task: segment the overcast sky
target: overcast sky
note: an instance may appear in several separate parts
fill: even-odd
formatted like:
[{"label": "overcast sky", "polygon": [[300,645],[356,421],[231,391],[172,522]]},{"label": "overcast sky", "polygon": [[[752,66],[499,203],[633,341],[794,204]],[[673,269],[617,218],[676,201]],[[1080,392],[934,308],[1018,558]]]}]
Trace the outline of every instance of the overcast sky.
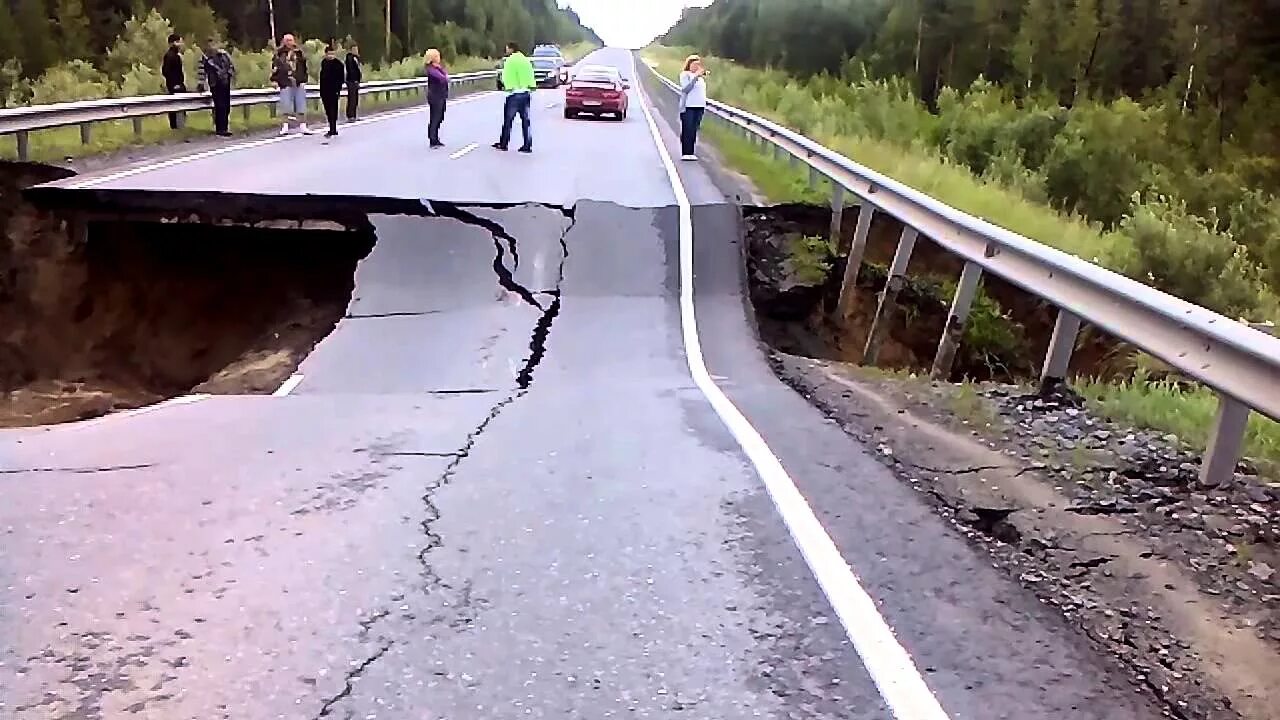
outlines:
[{"label": "overcast sky", "polygon": [[707,6],[713,0],[560,0],[561,6],[570,6],[578,13],[584,23],[595,31],[607,45],[636,48],[645,46],[657,36],[664,33],[680,16],[682,9],[686,6]]}]

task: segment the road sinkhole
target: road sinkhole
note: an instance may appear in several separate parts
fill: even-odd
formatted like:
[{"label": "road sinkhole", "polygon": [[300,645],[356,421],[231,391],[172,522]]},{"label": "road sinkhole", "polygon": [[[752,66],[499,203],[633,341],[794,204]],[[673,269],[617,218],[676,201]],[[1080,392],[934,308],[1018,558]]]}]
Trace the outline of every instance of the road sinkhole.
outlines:
[{"label": "road sinkhole", "polygon": [[[0,227],[4,229],[0,268],[0,427],[47,425],[82,420],[190,394],[271,394],[295,373],[320,342],[342,324],[425,320],[463,304],[505,297],[535,314],[520,357],[513,361],[512,387],[527,390],[546,351],[549,330],[560,310],[567,227],[572,227],[573,210],[533,206],[524,215],[556,217],[565,230],[536,252],[541,272],[522,269],[517,237],[504,224],[521,213],[506,206],[477,206],[364,198],[281,198],[208,193],[67,191],[36,187],[68,175],[65,170],[36,164],[0,163]],[[418,243],[423,266],[453,262],[466,265],[455,280],[459,287],[429,289],[394,307],[360,301],[360,267],[379,241],[380,226],[392,226],[400,241]],[[408,267],[402,279],[406,288],[431,282]],[[464,252],[449,247],[459,236],[470,245]],[[384,297],[381,278],[370,283]]]}]

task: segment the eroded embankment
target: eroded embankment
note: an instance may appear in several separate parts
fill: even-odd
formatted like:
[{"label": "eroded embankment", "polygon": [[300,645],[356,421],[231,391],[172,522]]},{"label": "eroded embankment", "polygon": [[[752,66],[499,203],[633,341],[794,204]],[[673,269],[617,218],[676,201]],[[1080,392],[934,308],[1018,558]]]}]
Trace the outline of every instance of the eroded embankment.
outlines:
[{"label": "eroded embankment", "polygon": [[[1198,454],[1175,437],[1119,424],[1098,415],[1065,386],[1042,392],[1029,386],[1052,331],[1054,309],[1021,289],[990,276],[983,280],[988,299],[977,304],[955,368],[955,377],[1013,382],[950,384],[927,379],[962,261],[921,236],[907,273],[914,279],[898,297],[903,308],[890,328],[878,364],[910,372],[895,373],[857,366],[902,226],[879,216],[873,224],[853,316],[839,324],[833,318],[844,266],[836,248],[826,240],[830,214],[825,208],[785,206],[746,211],[747,264],[751,295],[764,339],[776,349],[772,360],[779,376],[865,445],[1042,601],[1056,607],[1088,642],[1111,656],[1139,691],[1155,695],[1175,718],[1268,720],[1275,716],[1280,672],[1280,542],[1273,523],[1280,506],[1280,486],[1268,484],[1252,463],[1243,462],[1232,480],[1207,486],[1198,479]],[[1101,333],[1083,334],[1072,362],[1074,374],[1123,375],[1131,349]],[[841,252],[846,251],[857,212],[845,213]]]},{"label": "eroded embankment", "polygon": [[0,164],[0,305],[0,426],[38,425],[82,419],[191,392],[259,393],[272,391],[343,316],[351,295],[356,264],[372,249],[373,229],[367,222],[245,225],[230,211],[216,223],[180,222],[182,212],[129,212],[116,217],[99,207],[88,213],[44,210],[23,198],[23,189],[67,175],[46,165]]},{"label": "eroded embankment", "polygon": [[[744,210],[750,292],[764,338],[773,347],[795,354],[831,360],[859,362],[902,227],[898,220],[879,212],[872,220],[864,262],[857,279],[857,299],[851,315],[839,324],[833,320],[847,253],[857,223],[858,209],[848,207],[843,214],[839,248],[829,240],[830,210],[804,205],[782,205]],[[987,274],[970,315],[966,337],[954,362],[954,376],[978,379],[1015,379],[1033,374],[1047,346],[1056,317],[1055,307],[998,277]],[[901,309],[890,326],[879,356],[879,367],[898,369],[929,368],[945,323],[954,286],[964,262],[923,235],[917,239],[905,284],[898,297]],[[1109,374],[1124,352],[1123,344],[1091,328],[1085,328],[1071,361],[1073,374]]]}]

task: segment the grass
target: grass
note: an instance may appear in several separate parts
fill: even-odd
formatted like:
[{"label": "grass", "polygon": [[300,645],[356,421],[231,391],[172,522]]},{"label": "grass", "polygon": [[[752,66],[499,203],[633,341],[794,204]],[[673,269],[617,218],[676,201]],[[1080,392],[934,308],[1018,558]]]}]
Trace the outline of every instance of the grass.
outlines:
[{"label": "grass", "polygon": [[[1188,387],[1172,378],[1153,379],[1140,369],[1132,379],[1119,382],[1102,382],[1095,380],[1079,380],[1073,385],[1088,401],[1094,409],[1114,419],[1141,427],[1174,434],[1182,444],[1202,452],[1206,447],[1217,412],[1218,400],[1216,393],[1200,386]],[[1258,463],[1260,472],[1273,481],[1280,481],[1280,424],[1254,412],[1249,419],[1244,445],[1244,454]]]},{"label": "grass", "polygon": [[[78,125],[33,132],[29,134],[29,159],[38,162],[55,162],[118,151],[123,149],[178,141],[213,134],[211,111],[187,112],[185,128],[171,131],[166,115],[142,118],[142,135],[135,135],[132,120],[92,123],[90,130],[90,143],[83,143]],[[239,134],[267,129],[276,126],[281,120],[271,114],[272,107],[267,105],[249,106],[247,117],[242,108],[231,108],[230,131]],[[423,102],[421,95],[415,94],[393,97],[389,100],[382,94],[361,96],[360,111],[382,110],[409,106]],[[17,160],[16,137],[0,146],[0,159]],[[310,101],[309,119],[318,126],[325,116],[317,101]]]},{"label": "grass", "polygon": [[[815,132],[810,137],[858,163],[972,215],[1055,248],[1095,262],[1114,256],[1118,246],[1129,241],[1116,233],[1107,233],[1079,218],[1066,215],[1023,196],[1019,191],[977,176],[925,147],[909,146],[876,138]],[[792,170],[740,137],[712,126],[706,134],[732,167],[750,178],[769,200],[779,202],[807,200],[807,169]],[[716,85],[714,68],[728,61],[711,59],[713,71],[710,91],[716,98],[786,125],[776,109],[753,102],[753,98],[737,92],[733,84]],[[672,80],[679,76],[684,50],[655,46],[644,51],[644,57],[653,62],[660,73]]]}]

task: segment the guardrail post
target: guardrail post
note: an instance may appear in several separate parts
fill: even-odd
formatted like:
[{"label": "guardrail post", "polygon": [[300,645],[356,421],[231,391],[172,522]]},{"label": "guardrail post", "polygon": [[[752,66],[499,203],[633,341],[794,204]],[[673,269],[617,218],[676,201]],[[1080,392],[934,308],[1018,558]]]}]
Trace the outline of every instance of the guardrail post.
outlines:
[{"label": "guardrail post", "polygon": [[810,190],[816,190],[819,183],[819,174],[816,168],[812,166],[810,166],[808,181],[808,186]]},{"label": "guardrail post", "polygon": [[[1248,406],[1229,396],[1218,392],[1218,408],[1205,455],[1202,460],[1199,478],[1200,484],[1207,487],[1216,487],[1233,479],[1241,455],[1251,410]],[[1269,323],[1250,323],[1253,329],[1275,335],[1277,327]]]},{"label": "guardrail post", "polygon": [[918,230],[906,225],[901,234],[883,291],[880,296],[878,305],[864,349],[861,364],[866,365],[876,365],[882,343],[896,317],[897,307],[897,297],[905,281],[906,272],[918,235]]},{"label": "guardrail post", "polygon": [[277,118],[277,107],[278,107],[276,102],[271,102],[267,104],[270,119],[271,118]]},{"label": "guardrail post", "polygon": [[83,144],[87,145],[91,143],[91,123],[80,123],[80,135],[82,143]]},{"label": "guardrail post", "polygon": [[856,298],[856,282],[866,247],[870,227],[876,208],[867,201],[860,204],[855,232],[846,261],[837,307],[837,318],[842,321],[851,314]]},{"label": "guardrail post", "polygon": [[29,143],[29,135],[28,131],[18,131],[15,135],[17,150],[17,159],[24,162],[30,160]]},{"label": "guardrail post", "polygon": [[977,292],[982,276],[982,266],[972,262],[966,262],[959,281],[931,370],[931,376],[936,379],[945,380],[950,376],[954,360],[964,333],[968,315]]},{"label": "guardrail post", "polygon": [[1217,487],[1233,478],[1241,453],[1248,422],[1251,411],[1249,407],[1231,397],[1218,393],[1218,409],[1205,455],[1202,460],[1199,478],[1200,484],[1209,487]]},{"label": "guardrail post", "polygon": [[242,108],[242,114],[243,120],[246,124],[250,123],[251,119],[251,113],[252,107],[249,105],[243,105]]},{"label": "guardrail post", "polygon": [[134,117],[132,120],[132,128],[136,140],[141,140],[143,136],[143,117]]},{"label": "guardrail post", "polygon": [[1081,325],[1081,318],[1060,307],[1045,359],[1040,379],[1041,392],[1046,392],[1065,380],[1072,355]]},{"label": "guardrail post", "polygon": [[831,199],[831,218],[829,234],[829,240],[832,248],[836,251],[840,250],[843,213],[844,194],[845,188],[838,182],[833,181]]}]

